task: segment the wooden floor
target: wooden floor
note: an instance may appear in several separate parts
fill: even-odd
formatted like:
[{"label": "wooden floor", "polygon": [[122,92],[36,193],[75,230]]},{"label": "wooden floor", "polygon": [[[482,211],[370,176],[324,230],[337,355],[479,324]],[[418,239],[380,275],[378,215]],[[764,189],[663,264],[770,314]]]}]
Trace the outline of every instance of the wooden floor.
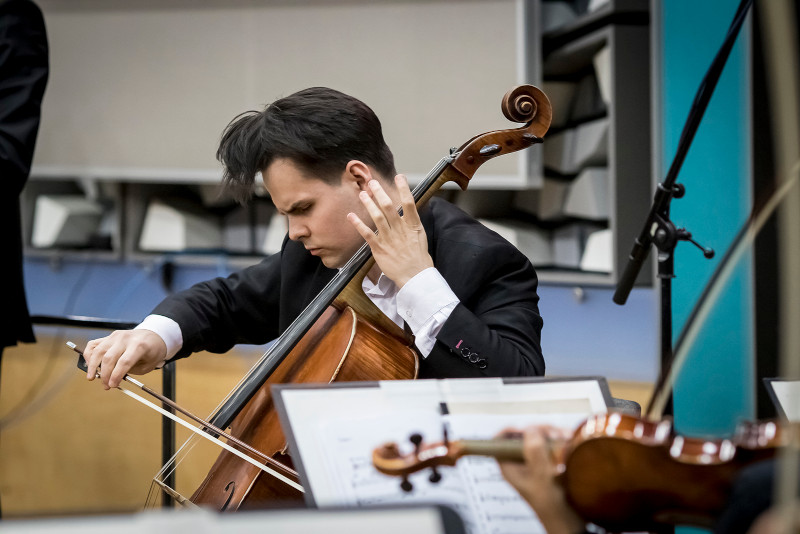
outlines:
[{"label": "wooden floor", "polygon": [[[38,338],[40,342],[8,349],[3,354],[0,394],[0,496],[4,518],[73,514],[124,513],[145,509],[154,476],[161,470],[161,416],[116,390],[105,391],[98,381],[88,382],[76,366],[77,356],[64,345],[69,339],[81,347],[88,341],[73,332]],[[253,351],[233,351],[223,356],[201,353],[178,363],[176,397],[178,403],[202,418],[211,413],[261,354]],[[176,473],[176,488],[184,495],[191,495],[219,451],[212,446],[199,445],[181,462]],[[612,396],[638,401],[644,408],[652,389],[652,384],[609,381]],[[161,372],[157,371],[139,378],[154,390],[161,391]],[[178,426],[176,443],[180,446],[191,434]]]},{"label": "wooden floor", "polygon": [[[77,355],[65,346],[68,339],[82,347],[87,342],[71,333],[71,337],[47,339],[40,337],[38,343],[7,349],[3,355],[0,391],[0,413],[2,417],[0,440],[0,496],[4,518],[57,514],[114,513],[140,510],[145,506],[152,479],[162,467],[161,415],[116,390],[105,391],[99,381],[89,382],[76,366]],[[223,356],[201,353],[177,364],[176,401],[200,417],[209,415],[253,364],[258,354],[233,352]],[[208,466],[219,451],[200,445],[181,465],[176,474],[178,490],[190,492],[200,483],[198,466]],[[138,379],[154,390],[161,392],[162,371],[156,371]],[[178,426],[176,444],[181,445],[190,435],[189,431]]]}]

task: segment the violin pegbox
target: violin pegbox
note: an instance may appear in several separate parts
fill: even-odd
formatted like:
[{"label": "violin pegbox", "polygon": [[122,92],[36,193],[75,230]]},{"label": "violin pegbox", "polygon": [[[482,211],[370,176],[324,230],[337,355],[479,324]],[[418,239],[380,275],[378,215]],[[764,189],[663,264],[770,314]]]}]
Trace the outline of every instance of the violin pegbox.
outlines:
[{"label": "violin pegbox", "polygon": [[407,477],[411,474],[429,468],[431,472],[429,479],[432,483],[437,483],[443,478],[437,468],[441,465],[454,466],[461,455],[449,444],[445,434],[445,441],[429,445],[424,445],[422,436],[418,433],[414,433],[408,438],[414,447],[413,453],[403,455],[396,443],[387,443],[373,451],[373,464],[379,472],[387,475],[403,477],[400,486],[406,493],[412,491],[413,486]]}]

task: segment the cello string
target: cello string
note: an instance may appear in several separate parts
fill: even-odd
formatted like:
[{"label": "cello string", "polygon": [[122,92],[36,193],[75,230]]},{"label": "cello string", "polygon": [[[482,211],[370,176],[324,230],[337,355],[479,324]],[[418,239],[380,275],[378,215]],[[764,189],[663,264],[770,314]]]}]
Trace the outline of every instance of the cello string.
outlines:
[{"label": "cello string", "polygon": [[162,491],[166,493],[176,501],[179,505],[187,508],[198,509],[202,507],[195,505],[192,501],[173,489],[164,483],[156,479],[153,480],[153,485],[157,485]]},{"label": "cello string", "polygon": [[[330,288],[335,287],[344,276],[348,280],[354,276],[356,271],[364,264],[371,254],[369,246],[365,243],[348,261],[340,271],[306,307],[298,317],[302,318],[310,315],[308,311],[321,306],[320,302],[325,299],[326,308],[329,300],[327,295],[331,292]],[[259,369],[268,364],[270,359],[274,359],[273,353],[279,345],[278,341],[287,337],[295,335],[297,320],[295,320],[285,332],[277,339],[273,343],[247,372],[243,376],[214,409],[208,419],[220,413],[236,392],[256,374]],[[457,154],[454,152],[440,160],[427,175],[414,189],[412,193],[416,201],[433,185],[447,167],[454,159]],[[181,446],[181,450],[188,444],[188,440]],[[163,468],[156,476],[162,475]]]},{"label": "cello string", "polygon": [[297,477],[298,473],[263,453],[257,450],[213,425],[189,412],[171,400],[146,386],[141,382],[127,375],[123,378],[140,388],[140,389],[188,417],[205,428],[215,433],[219,437],[224,437],[229,441],[253,454],[262,458],[268,463],[281,469],[291,475]]},{"label": "cello string", "polygon": [[731,278],[738,261],[756,237],[763,226],[796,184],[800,170],[800,161],[793,166],[788,178],[771,196],[762,209],[753,215],[744,229],[742,236],[726,254],[719,266],[717,275],[713,277],[687,323],[676,344],[673,362],[661,383],[656,386],[655,392],[646,411],[648,417],[660,419],[671,391],[692,346],[711,311],[711,307],[715,303],[725,284]]},{"label": "cello string", "polygon": [[244,460],[278,479],[301,492],[304,492],[303,487],[280,473],[265,465],[260,463],[248,456],[225,443],[214,438],[210,435],[202,430],[191,425],[182,419],[142,397],[125,388],[117,387],[120,391],[137,401],[169,418],[195,434],[205,438]]},{"label": "cello string", "polygon": [[[318,294],[306,307],[298,317],[308,316],[308,311],[320,306],[321,299],[327,299],[332,287],[339,283],[342,278],[350,279],[363,264],[370,254],[369,246],[365,243],[346,263],[339,272]],[[273,343],[214,409],[212,414],[218,413],[238,389],[249,379],[272,357],[277,340],[294,334],[293,326],[297,322],[293,322],[287,330],[279,337]],[[414,188],[413,195],[416,200],[435,183],[444,170],[457,154],[452,154],[441,159],[418,185]]]},{"label": "cello string", "polygon": [[163,481],[176,472],[178,467],[189,455],[201,441],[195,435],[191,435],[186,441],[153,477],[146,504],[146,507],[156,508],[155,495],[159,495],[163,492],[162,487],[167,486]]}]

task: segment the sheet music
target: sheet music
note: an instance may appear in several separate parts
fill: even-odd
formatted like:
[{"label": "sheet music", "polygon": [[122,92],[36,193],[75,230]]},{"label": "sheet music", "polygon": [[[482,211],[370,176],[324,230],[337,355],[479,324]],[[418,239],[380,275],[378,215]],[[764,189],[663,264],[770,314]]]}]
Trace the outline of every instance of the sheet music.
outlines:
[{"label": "sheet music", "polygon": [[[496,460],[485,457],[470,456],[460,459],[457,467],[466,473],[466,481],[476,513],[477,532],[494,534],[537,533],[545,534],[545,530],[530,507],[513,487],[503,478]],[[484,439],[491,438],[507,428],[523,428],[530,425],[541,425],[546,424],[574,429],[586,419],[586,413],[548,414],[519,414],[515,413],[502,415],[468,414],[448,416],[448,427],[451,433],[461,439]]]},{"label": "sheet music", "polygon": [[372,464],[372,451],[388,441],[397,444],[402,454],[411,454],[415,447],[409,440],[411,433],[421,434],[424,443],[442,442],[446,426],[449,439],[491,439],[507,427],[521,428],[534,424],[545,424],[574,429],[591,414],[607,412],[607,386],[603,379],[581,379],[507,383],[499,379],[466,379],[380,382],[377,387],[305,387],[297,385],[276,386],[283,426],[292,431],[288,434],[292,456],[302,468],[303,485],[318,507],[356,507],[432,503],[450,506],[460,515],[469,534],[544,534],[544,529],[529,506],[503,478],[495,459],[473,456],[461,458],[455,467],[440,466],[441,481],[435,484],[429,481],[431,470],[410,474],[413,492],[407,493],[400,488],[401,478],[383,475]]},{"label": "sheet music", "polygon": [[449,439],[490,439],[505,428],[539,424],[549,424],[576,427],[586,418],[583,414],[536,414],[525,416],[510,414],[505,416],[478,414],[432,416],[430,411],[409,411],[399,414],[394,412],[391,418],[382,417],[360,418],[327,424],[320,428],[319,440],[326,445],[327,458],[326,465],[331,466],[335,483],[341,490],[337,501],[327,504],[343,506],[364,506],[433,503],[449,505],[458,512],[470,534],[544,534],[544,529],[529,506],[503,478],[496,461],[492,458],[468,456],[460,459],[455,467],[440,467],[442,480],[436,484],[429,481],[430,470],[415,473],[408,477],[414,488],[411,493],[404,492],[400,487],[400,478],[384,475],[376,470],[372,464],[372,450],[384,442],[396,442],[404,455],[413,452],[413,446],[407,438],[413,433],[420,433],[427,442],[442,441],[443,424],[447,424]]}]

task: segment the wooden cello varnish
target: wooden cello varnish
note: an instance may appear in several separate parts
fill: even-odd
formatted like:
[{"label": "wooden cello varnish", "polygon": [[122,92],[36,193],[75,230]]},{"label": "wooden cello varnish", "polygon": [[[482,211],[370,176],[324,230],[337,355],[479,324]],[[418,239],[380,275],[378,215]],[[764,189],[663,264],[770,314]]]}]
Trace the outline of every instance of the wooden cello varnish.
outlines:
[{"label": "wooden cello varnish", "polygon": [[[360,290],[362,277],[352,280],[348,287],[358,284],[359,291],[347,289],[345,298],[335,300],[295,346],[231,424],[230,433],[268,455],[286,463],[291,461],[285,454],[286,442],[269,389],[272,384],[291,383],[328,383],[334,381],[355,381],[405,379],[417,378],[418,356],[405,332],[387,318]],[[269,507],[280,501],[297,501],[303,499],[301,493],[227,451],[222,451],[206,478],[191,498],[192,502],[219,510],[231,510]]]}]

